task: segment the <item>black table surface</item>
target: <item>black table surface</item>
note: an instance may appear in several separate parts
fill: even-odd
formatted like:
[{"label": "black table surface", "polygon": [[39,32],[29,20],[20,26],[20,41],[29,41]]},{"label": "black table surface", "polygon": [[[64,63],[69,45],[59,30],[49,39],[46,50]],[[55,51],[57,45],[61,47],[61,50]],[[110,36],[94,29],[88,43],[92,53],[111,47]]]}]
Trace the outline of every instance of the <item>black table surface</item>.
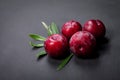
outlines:
[{"label": "black table surface", "polygon": [[[0,0],[0,80],[120,80],[120,4],[120,0]],[[42,57],[41,59],[37,60],[36,55],[38,52],[42,50],[43,49],[33,49],[28,43],[29,41],[33,41],[32,39],[27,36],[31,33],[41,34],[47,38],[47,34],[41,23],[42,20],[48,24],[52,22],[54,22],[58,25],[59,29],[66,21],[73,20],[71,19],[79,21],[82,25],[88,20],[91,19],[99,19],[103,21],[106,27],[107,31],[105,36],[107,40],[107,42],[100,46],[98,52],[98,57],[90,59],[84,59],[78,58],[74,56],[68,64],[68,65],[63,68],[62,70],[58,71],[56,69],[60,63],[62,61],[60,60],[53,59],[47,56]]]}]

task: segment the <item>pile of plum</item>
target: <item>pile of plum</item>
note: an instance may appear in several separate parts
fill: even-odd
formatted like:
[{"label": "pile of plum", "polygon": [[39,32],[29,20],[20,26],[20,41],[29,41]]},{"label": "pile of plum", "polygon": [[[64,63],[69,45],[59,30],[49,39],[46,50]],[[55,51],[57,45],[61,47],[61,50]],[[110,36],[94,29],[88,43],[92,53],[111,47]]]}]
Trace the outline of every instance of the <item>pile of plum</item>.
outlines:
[{"label": "pile of plum", "polygon": [[96,39],[98,39],[104,37],[106,30],[104,25],[102,21],[98,20],[90,20],[85,23],[83,27],[81,25],[79,22],[73,20],[66,22],[62,27],[61,31],[62,35],[60,34],[54,34],[50,36],[45,40],[44,45],[45,50],[49,56],[56,58],[66,56],[66,55],[69,51],[69,48],[71,52],[77,56],[87,56],[91,54],[92,54],[93,51],[96,45]]},{"label": "pile of plum", "polygon": [[[47,26],[43,21],[42,23],[43,25],[47,30],[49,34],[50,35],[46,38],[42,37],[43,41],[44,41],[42,45],[40,47],[42,46],[43,46],[45,51],[44,51],[40,54],[38,55],[48,54],[50,57],[58,59],[56,58],[66,58],[67,56],[67,59],[74,55],[78,57],[83,57],[92,55],[92,54],[96,47],[97,41],[99,39],[103,38],[105,36],[106,30],[105,26],[101,20],[100,20],[90,19],[92,20],[88,20],[83,26],[83,28],[81,24],[79,24],[81,23],[74,20],[71,20],[65,23],[61,28],[61,33],[59,33],[55,24],[52,24],[51,28],[48,27],[50,26]],[[36,45],[32,43],[30,44],[35,47],[39,47],[40,46]],[[36,36],[32,34],[30,35],[33,39],[33,36]],[[66,63],[64,62],[66,65],[67,61],[66,60]],[[40,37],[39,35],[38,39]],[[61,67],[64,65],[60,66]]]}]

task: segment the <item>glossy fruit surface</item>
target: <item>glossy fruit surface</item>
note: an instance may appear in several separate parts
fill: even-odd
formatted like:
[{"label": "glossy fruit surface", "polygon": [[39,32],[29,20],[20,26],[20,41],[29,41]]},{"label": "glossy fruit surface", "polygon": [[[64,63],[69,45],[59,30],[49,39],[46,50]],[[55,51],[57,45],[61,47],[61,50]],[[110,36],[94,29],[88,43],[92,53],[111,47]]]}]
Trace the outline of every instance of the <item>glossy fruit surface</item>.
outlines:
[{"label": "glossy fruit surface", "polygon": [[69,40],[73,34],[77,32],[77,31],[81,31],[82,29],[81,24],[79,22],[72,20],[67,22],[62,26],[62,31],[61,31],[64,36]]},{"label": "glossy fruit surface", "polygon": [[96,45],[96,40],[92,34],[86,31],[78,31],[80,32],[76,32],[71,38],[69,43],[70,47],[70,49],[73,53],[74,54],[77,56],[86,56],[91,54],[93,50]]},{"label": "glossy fruit surface", "polygon": [[95,38],[99,38],[104,37],[104,36],[106,32],[105,26],[104,26],[103,22],[99,20],[93,20],[95,19],[91,20],[88,20],[84,25],[82,30],[85,31],[87,31],[94,35]]},{"label": "glossy fruit surface", "polygon": [[45,50],[49,56],[56,58],[60,58],[66,56],[69,46],[68,47],[68,42],[66,38],[67,37],[65,37],[62,35],[58,34],[54,34],[50,36],[45,40],[44,45]]}]

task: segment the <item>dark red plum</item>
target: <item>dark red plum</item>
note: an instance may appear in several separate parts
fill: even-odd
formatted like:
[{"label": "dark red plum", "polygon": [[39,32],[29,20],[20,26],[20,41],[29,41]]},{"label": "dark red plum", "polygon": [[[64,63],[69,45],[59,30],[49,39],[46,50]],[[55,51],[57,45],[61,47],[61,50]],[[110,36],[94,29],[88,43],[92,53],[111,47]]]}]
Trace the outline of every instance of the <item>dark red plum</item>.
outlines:
[{"label": "dark red plum", "polygon": [[88,20],[84,25],[82,29],[83,31],[87,31],[94,35],[94,36],[96,39],[104,37],[106,32],[106,29],[102,21],[98,20],[91,19],[93,20]]},{"label": "dark red plum", "polygon": [[64,36],[69,40],[73,34],[77,32],[77,31],[81,31],[82,29],[81,24],[79,22],[72,20],[67,22],[62,26],[62,31],[61,31]]},{"label": "dark red plum", "polygon": [[96,44],[96,40],[92,34],[86,31],[78,31],[80,32],[76,32],[71,38],[69,43],[70,47],[70,49],[73,53],[74,54],[79,57],[80,56],[87,56],[92,54],[94,47],[95,49]]},{"label": "dark red plum", "polygon": [[68,52],[69,47],[68,42],[66,38],[67,37],[62,36],[64,35],[56,34],[54,34],[50,36],[45,40],[44,44],[44,48],[48,55],[54,58],[61,58],[66,56]]}]

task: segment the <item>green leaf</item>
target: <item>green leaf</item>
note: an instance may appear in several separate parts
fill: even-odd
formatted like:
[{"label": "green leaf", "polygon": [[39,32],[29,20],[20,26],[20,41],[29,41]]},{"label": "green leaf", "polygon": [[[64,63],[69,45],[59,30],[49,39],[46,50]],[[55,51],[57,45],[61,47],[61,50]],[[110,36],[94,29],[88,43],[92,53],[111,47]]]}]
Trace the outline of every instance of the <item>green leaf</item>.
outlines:
[{"label": "green leaf", "polygon": [[49,25],[48,27],[48,36],[49,36],[53,34],[51,29]]},{"label": "green leaf", "polygon": [[42,24],[45,28],[46,29],[48,30],[48,26],[47,25],[45,22],[41,22]]},{"label": "green leaf", "polygon": [[52,32],[49,26],[46,26],[48,25],[44,22],[41,22],[44,28],[47,30],[48,36],[52,35]]},{"label": "green leaf", "polygon": [[74,54],[71,54],[61,62],[57,69],[57,70],[61,70],[63,67],[64,69],[64,67],[71,59],[73,55]]},{"label": "green leaf", "polygon": [[37,34],[29,34],[30,37],[35,40],[45,41],[46,39],[46,38]]},{"label": "green leaf", "polygon": [[52,33],[55,34],[59,33],[59,31],[57,26],[53,21],[50,26]]},{"label": "green leaf", "polygon": [[44,50],[40,52],[35,56],[38,58],[47,54]]},{"label": "green leaf", "polygon": [[31,46],[39,48],[44,46],[44,44],[34,44],[33,42],[29,42],[29,43]]}]

